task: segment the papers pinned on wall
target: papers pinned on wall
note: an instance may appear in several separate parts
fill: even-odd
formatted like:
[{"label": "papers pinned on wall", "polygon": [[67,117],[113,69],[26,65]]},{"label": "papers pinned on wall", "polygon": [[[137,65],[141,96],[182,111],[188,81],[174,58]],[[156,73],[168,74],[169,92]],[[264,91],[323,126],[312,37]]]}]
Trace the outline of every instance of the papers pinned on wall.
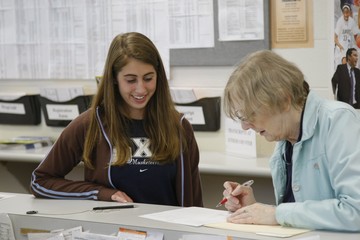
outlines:
[{"label": "papers pinned on wall", "polygon": [[261,0],[241,1],[222,0],[218,0],[218,15],[219,37],[220,41],[239,41],[260,40],[264,39],[264,2]]}]

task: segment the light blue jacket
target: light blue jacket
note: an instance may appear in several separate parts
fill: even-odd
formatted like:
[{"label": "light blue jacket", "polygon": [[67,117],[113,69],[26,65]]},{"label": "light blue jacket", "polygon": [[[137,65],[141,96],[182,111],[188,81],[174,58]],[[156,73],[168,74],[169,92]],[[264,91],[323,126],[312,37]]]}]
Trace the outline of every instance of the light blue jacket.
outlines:
[{"label": "light blue jacket", "polygon": [[321,99],[311,91],[307,99],[303,119],[303,131],[301,140],[293,145],[293,154],[292,187],[295,199],[295,203],[281,203],[286,183],[285,165],[282,158],[285,150],[285,141],[277,142],[274,153],[270,160],[270,165],[277,204],[276,213],[276,218],[279,224],[286,226],[301,227],[311,229],[322,229],[344,231],[360,231],[360,114],[355,110],[345,103]]}]

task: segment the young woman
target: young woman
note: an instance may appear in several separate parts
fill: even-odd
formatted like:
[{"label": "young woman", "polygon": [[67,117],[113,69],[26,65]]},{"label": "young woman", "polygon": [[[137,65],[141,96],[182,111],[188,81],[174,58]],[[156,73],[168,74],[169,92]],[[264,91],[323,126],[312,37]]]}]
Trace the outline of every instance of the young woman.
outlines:
[{"label": "young woman", "polygon": [[[71,122],[63,131],[46,157],[35,170],[32,175],[31,190],[36,197],[63,199],[90,199],[108,201],[148,203],[181,206],[202,206],[202,191],[198,168],[199,158],[199,151],[191,125],[176,109],[172,101],[163,63],[155,46],[147,37],[139,33],[131,32],[116,36],[111,43],[105,65],[104,71],[98,90],[89,109]],[[72,181],[64,178],[79,162],[84,162],[84,181]]]}]

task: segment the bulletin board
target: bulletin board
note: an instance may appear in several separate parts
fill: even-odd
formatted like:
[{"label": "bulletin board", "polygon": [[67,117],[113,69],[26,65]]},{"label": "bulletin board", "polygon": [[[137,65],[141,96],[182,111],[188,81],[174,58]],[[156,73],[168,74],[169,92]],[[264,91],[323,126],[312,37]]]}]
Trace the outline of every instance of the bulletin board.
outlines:
[{"label": "bulletin board", "polygon": [[252,52],[264,49],[270,49],[270,12],[269,1],[264,0],[264,40],[238,41],[218,41],[219,37],[218,30],[218,9],[217,0],[214,0],[214,17],[215,39],[215,46],[214,48],[170,49],[170,65],[173,66],[232,66],[239,62],[241,58]]},{"label": "bulletin board", "polygon": [[[0,18],[4,23],[0,25],[0,79],[91,79],[102,74],[103,68],[109,45],[113,37],[113,32],[121,32],[122,26],[131,27],[131,22],[118,21],[116,17],[125,15],[126,7],[115,1],[93,1],[54,1],[46,0],[42,1],[28,0],[24,6],[21,1],[9,1],[9,6],[0,5]],[[165,58],[166,70],[173,66],[233,66],[249,53],[259,50],[270,48],[270,12],[269,1],[263,0],[264,22],[264,37],[257,40],[251,40],[219,41],[218,0],[212,0],[213,4],[214,28],[214,47],[200,48],[180,48],[166,49]],[[168,20],[166,10],[157,7],[163,3],[159,1],[138,1],[144,3],[142,7],[158,17],[164,17],[153,22],[157,23]],[[120,0],[121,4],[127,4],[131,10],[133,1]],[[252,0],[242,0],[245,5]],[[162,24],[152,24],[154,28]],[[158,37],[158,41],[165,38]],[[134,8],[137,12],[140,8]],[[162,42],[158,42],[160,47]],[[166,46],[167,42],[162,45]]]}]

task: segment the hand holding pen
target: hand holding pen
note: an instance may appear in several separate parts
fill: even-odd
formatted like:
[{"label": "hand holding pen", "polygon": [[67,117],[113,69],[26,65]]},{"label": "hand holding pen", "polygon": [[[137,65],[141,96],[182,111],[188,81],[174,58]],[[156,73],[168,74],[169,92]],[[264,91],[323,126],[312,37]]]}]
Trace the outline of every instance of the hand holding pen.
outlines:
[{"label": "hand holding pen", "polygon": [[[219,203],[216,207],[219,207],[223,205],[227,202],[229,201],[229,203],[227,209],[231,211],[234,211],[241,207],[254,203],[256,201],[253,195],[252,190],[248,188],[245,191],[243,187],[249,187],[254,183],[253,179],[248,181],[242,184],[227,181],[224,184],[225,189],[223,194],[225,196]],[[230,201],[228,200],[231,199]]]}]

